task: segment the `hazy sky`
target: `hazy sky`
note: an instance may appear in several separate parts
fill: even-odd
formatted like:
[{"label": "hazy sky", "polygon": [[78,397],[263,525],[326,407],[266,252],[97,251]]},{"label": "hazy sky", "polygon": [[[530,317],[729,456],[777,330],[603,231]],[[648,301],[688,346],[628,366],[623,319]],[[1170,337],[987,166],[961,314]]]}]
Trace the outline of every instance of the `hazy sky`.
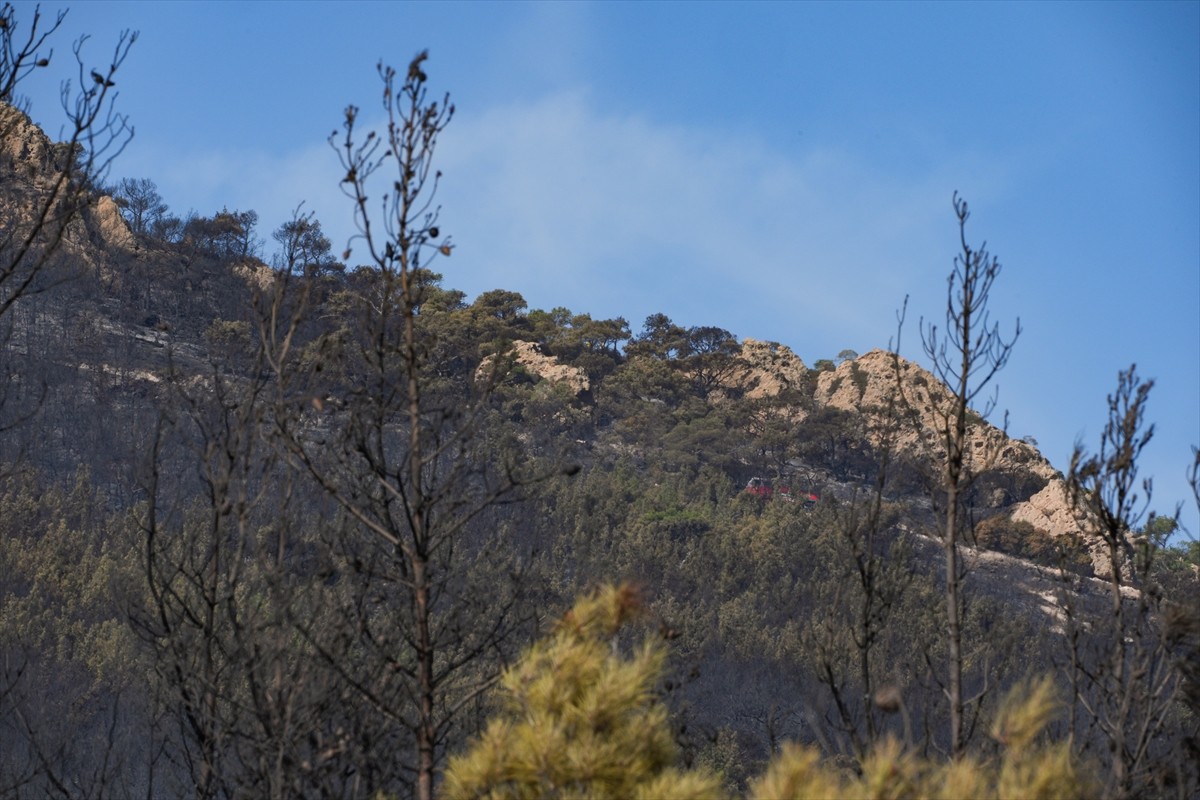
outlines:
[{"label": "hazy sky", "polygon": [[[494,287],[519,291],[534,309],[563,306],[598,317],[624,316],[636,332],[648,313],[663,312],[682,325],[719,325],[743,337],[781,341],[810,363],[850,347],[860,352],[887,345],[906,294],[911,296],[901,353],[921,362],[917,318],[941,318],[957,235],[950,202],[955,189],[971,203],[970,238],[986,242],[1005,266],[993,296],[993,317],[1010,331],[1018,315],[1024,330],[1010,365],[997,379],[1013,436],[1033,435],[1055,465],[1065,470],[1075,440],[1096,448],[1117,372],[1133,363],[1156,382],[1149,411],[1158,428],[1143,469],[1155,478],[1155,508],[1189,500],[1185,519],[1195,532],[1198,514],[1182,479],[1200,435],[1200,3],[530,3],[84,3],[70,9],[49,69],[26,84],[36,121],[56,133],[58,82],[70,74],[70,39],[90,32],[85,55],[102,65],[124,27],[142,34],[117,80],[120,108],[130,114],[137,133],[111,177],[151,177],[175,213],[255,209],[265,238],[302,201],[317,214],[339,250],[351,231],[334,154],[325,143],[349,102],[363,107],[363,122],[379,119],[378,60],[403,68],[424,47],[433,90],[450,92],[459,112],[440,144],[442,226],[459,246],[440,266],[448,284],[474,295]],[[31,18],[33,3],[16,2],[19,21]]]}]

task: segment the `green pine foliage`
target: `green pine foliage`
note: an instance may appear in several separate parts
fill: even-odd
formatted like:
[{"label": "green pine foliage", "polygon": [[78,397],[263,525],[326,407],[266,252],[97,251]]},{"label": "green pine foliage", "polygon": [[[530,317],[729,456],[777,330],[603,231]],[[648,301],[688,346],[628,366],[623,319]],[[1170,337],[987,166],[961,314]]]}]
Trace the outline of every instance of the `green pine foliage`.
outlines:
[{"label": "green pine foliage", "polygon": [[133,539],[119,522],[97,511],[100,501],[86,471],[79,471],[72,486],[38,486],[35,476],[14,477],[0,489],[0,561],[5,573],[0,578],[0,647],[7,655],[16,654],[29,659],[40,681],[63,671],[81,672],[93,687],[105,682],[115,686],[135,678],[133,635],[124,620],[122,591],[132,582],[137,553]]},{"label": "green pine foliage", "polygon": [[990,733],[1002,749],[998,758],[988,759],[972,756],[945,762],[911,756],[898,739],[887,738],[864,759],[856,773],[831,769],[815,748],[788,744],[751,791],[756,800],[772,798],[815,797],[836,799],[881,800],[888,798],[923,798],[953,800],[957,798],[1043,800],[1094,797],[1099,790],[1083,767],[1072,758],[1069,742],[1043,743],[1044,731],[1058,707],[1051,679],[1047,678],[1013,689],[1004,703]]},{"label": "green pine foliage", "polygon": [[452,759],[446,772],[443,797],[536,798],[563,797],[615,798],[710,798],[720,794],[719,778],[707,772],[679,770],[675,765],[677,753],[666,710],[653,691],[663,669],[665,651],[661,643],[649,638],[627,655],[620,650],[617,637],[622,624],[642,609],[634,590],[608,586],[584,597],[560,620],[551,636],[534,646],[501,679],[501,710],[489,723],[485,732],[467,753]]},{"label": "green pine foliage", "polygon": [[[628,587],[605,586],[581,598],[546,638],[532,647],[502,678],[498,711],[468,751],[450,760],[441,794],[446,798],[715,798],[724,796],[721,777],[704,769],[682,769],[676,765],[677,755],[666,708],[654,691],[664,672],[665,648],[661,640],[649,639],[627,654],[619,646],[621,626],[642,610],[637,593]],[[1073,758],[1069,742],[1046,742],[1045,730],[1059,709],[1052,680],[1046,678],[1017,686],[1001,704],[990,731],[999,753],[991,757],[972,755],[955,761],[921,758],[894,736],[881,741],[853,770],[834,765],[816,748],[787,743],[750,788],[749,796],[758,800],[781,798],[1021,798],[1026,800],[1092,797],[1098,790],[1085,767]]]}]

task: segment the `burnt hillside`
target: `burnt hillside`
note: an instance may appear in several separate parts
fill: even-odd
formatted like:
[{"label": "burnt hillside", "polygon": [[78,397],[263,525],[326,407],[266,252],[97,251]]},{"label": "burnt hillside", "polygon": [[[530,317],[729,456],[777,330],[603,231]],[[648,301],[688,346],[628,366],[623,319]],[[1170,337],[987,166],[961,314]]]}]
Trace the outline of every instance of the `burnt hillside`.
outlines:
[{"label": "burnt hillside", "polygon": [[[944,523],[949,496],[961,513],[963,676],[973,721],[965,743],[974,754],[996,751],[985,730],[1005,691],[1034,673],[1057,673],[1074,714],[1050,733],[1075,737],[1080,758],[1101,758],[1113,734],[1100,722],[1081,722],[1109,684],[1070,682],[1063,665],[1107,663],[1111,617],[1126,614],[1129,657],[1151,674],[1129,697],[1152,717],[1155,734],[1140,755],[1140,788],[1195,790],[1196,708],[1175,665],[1196,657],[1195,578],[1182,551],[1146,560],[1154,530],[1121,531],[1129,552],[1113,562],[1090,512],[1033,444],[1012,439],[973,411],[965,415],[963,492],[951,496],[943,480],[952,392],[922,367],[881,350],[806,366],[789,346],[652,314],[636,331],[626,319],[594,319],[585,311],[530,309],[515,287],[468,298],[417,258],[402,263],[398,241],[376,265],[341,264],[311,216],[284,221],[268,235],[247,210],[131,228],[129,198],[113,188],[88,187],[89,199],[1,318],[6,385],[0,408],[0,794],[37,795],[61,784],[85,794],[205,794],[209,796],[360,796],[413,793],[417,774],[462,748],[487,719],[490,681],[578,595],[601,582],[632,581],[650,598],[650,627],[672,640],[672,659],[660,698],[671,708],[682,761],[716,768],[731,790],[741,789],[786,738],[820,745],[831,758],[854,759],[869,736],[895,735],[924,755],[946,750]],[[6,127],[0,217],[13,231],[57,167],[49,139],[25,124]],[[446,253],[433,219],[411,236],[415,248]],[[903,715],[874,701],[883,686],[902,695]]]}]

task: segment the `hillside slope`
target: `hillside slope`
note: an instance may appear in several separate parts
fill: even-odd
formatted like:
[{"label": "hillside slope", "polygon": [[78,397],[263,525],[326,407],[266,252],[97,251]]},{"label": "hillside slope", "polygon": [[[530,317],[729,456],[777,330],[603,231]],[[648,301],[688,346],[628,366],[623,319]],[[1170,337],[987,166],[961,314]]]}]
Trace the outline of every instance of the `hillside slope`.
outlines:
[{"label": "hillside slope", "polygon": [[[98,189],[4,320],[3,367],[10,380],[0,399],[0,652],[0,737],[26,749],[0,749],[0,779],[23,780],[40,747],[98,776],[127,766],[109,755],[161,747],[166,766],[133,766],[107,786],[147,795],[147,786],[189,787],[188,759],[213,731],[244,748],[229,774],[250,784],[263,741],[284,742],[301,775],[283,794],[362,796],[368,789],[400,793],[413,769],[395,753],[412,751],[408,678],[414,673],[410,557],[386,525],[415,525],[409,475],[391,459],[406,448],[405,367],[393,367],[403,337],[386,313],[387,275],[326,260],[277,269],[263,262],[251,214],[226,211],[192,219],[170,240],[132,232],[113,199]],[[422,479],[446,489],[419,512],[453,522],[438,554],[450,567],[433,600],[447,663],[470,665],[468,682],[438,689],[461,714],[438,731],[438,759],[462,745],[487,714],[479,689],[578,594],[601,582],[628,580],[644,588],[655,627],[676,645],[662,696],[675,712],[683,758],[710,763],[734,789],[787,738],[813,743],[844,758],[861,749],[864,728],[931,752],[943,747],[944,563],[938,538],[947,390],[921,366],[879,349],[820,369],[805,365],[791,347],[653,315],[634,333],[625,319],[594,319],[584,311],[528,309],[520,293],[497,289],[469,301],[434,273],[413,275],[421,301],[413,321],[432,452]],[[1079,551],[1073,538],[1091,521],[1075,512],[1060,473],[1033,447],[972,414],[968,440],[963,621],[969,687],[986,722],[1004,688],[1102,651],[1113,605],[1103,580],[1113,569],[1100,551]],[[32,126],[17,123],[1,151],[0,215],[12,227],[52,179],[54,145]],[[1164,758],[1186,747],[1196,720],[1178,703],[1155,752]],[[1133,590],[1125,607],[1150,642],[1158,621]],[[1162,571],[1155,598],[1195,589],[1195,578]],[[1196,651],[1182,634],[1152,652],[1159,665]],[[1079,733],[1083,753],[1103,753],[1104,737],[1092,729]],[[903,715],[872,693],[885,687],[902,698]],[[1076,690],[1077,712],[1102,695]],[[479,625],[499,608],[503,624]],[[362,309],[384,321],[372,330]]]}]

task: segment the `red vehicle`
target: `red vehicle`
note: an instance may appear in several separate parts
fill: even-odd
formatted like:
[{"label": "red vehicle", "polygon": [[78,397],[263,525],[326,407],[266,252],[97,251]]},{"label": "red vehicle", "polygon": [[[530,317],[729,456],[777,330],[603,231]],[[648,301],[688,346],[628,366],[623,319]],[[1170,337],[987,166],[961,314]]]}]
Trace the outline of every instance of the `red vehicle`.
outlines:
[{"label": "red vehicle", "polygon": [[[789,485],[774,486],[770,481],[759,477],[754,477],[749,480],[743,492],[765,500],[777,497],[787,502],[794,502],[797,498]],[[802,493],[798,496],[805,508],[811,508],[819,501],[819,497],[812,493]]]},{"label": "red vehicle", "polygon": [[[776,490],[769,481],[758,477],[752,477],[747,484],[744,491],[746,493],[762,499],[768,499],[772,498]],[[779,494],[790,494],[790,487],[780,487]]]}]

